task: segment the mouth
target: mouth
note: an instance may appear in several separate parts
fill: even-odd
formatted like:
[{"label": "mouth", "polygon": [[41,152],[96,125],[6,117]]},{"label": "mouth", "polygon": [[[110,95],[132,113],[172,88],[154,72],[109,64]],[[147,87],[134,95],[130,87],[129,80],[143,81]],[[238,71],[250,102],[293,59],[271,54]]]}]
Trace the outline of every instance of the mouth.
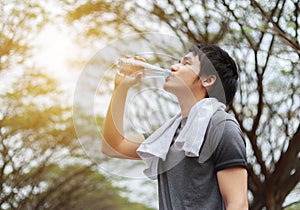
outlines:
[{"label": "mouth", "polygon": [[174,76],[173,73],[174,72],[169,71],[167,72],[166,72],[165,76],[165,80],[166,82],[170,80],[170,78]]},{"label": "mouth", "polygon": [[172,72],[169,72],[166,78],[165,77],[165,82],[169,81],[172,76],[173,76]]}]

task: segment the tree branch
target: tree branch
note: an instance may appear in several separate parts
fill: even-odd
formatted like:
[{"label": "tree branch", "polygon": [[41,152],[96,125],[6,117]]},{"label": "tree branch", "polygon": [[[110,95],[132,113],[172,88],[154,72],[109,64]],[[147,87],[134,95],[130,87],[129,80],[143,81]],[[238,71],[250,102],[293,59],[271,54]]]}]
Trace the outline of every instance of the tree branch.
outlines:
[{"label": "tree branch", "polygon": [[258,2],[254,0],[249,0],[251,1],[251,5],[255,8],[257,8],[266,19],[267,21],[268,22],[272,24],[272,28],[275,35],[279,36],[279,38],[281,38],[284,43],[285,43],[293,49],[295,50],[297,54],[300,54],[300,47],[298,43],[297,45],[297,42],[292,41],[286,34],[282,28],[281,28],[277,22],[273,21],[272,16],[269,15],[261,6]]},{"label": "tree branch", "polygon": [[38,201],[34,206],[33,210],[34,209],[36,209],[38,210],[45,202],[47,198],[48,197],[52,194],[56,192],[56,190],[57,190],[70,182],[74,177],[85,174],[89,169],[91,166],[95,164],[96,163],[92,163],[92,165],[87,166],[66,177],[55,185],[56,186],[53,186],[49,189],[46,192]]}]

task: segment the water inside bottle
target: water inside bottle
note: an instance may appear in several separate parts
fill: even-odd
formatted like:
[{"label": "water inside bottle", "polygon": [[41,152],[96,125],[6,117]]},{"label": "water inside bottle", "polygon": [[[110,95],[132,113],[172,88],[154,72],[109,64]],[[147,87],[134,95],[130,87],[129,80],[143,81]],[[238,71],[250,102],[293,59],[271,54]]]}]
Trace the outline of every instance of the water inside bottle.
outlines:
[{"label": "water inside bottle", "polygon": [[[144,74],[143,77],[149,78],[156,77],[161,77],[166,78],[170,75],[171,71],[167,69],[162,68],[148,63],[130,58],[120,58],[117,63],[119,67],[122,65],[127,65],[126,69],[127,68],[131,68],[129,67],[132,66],[132,68],[137,67],[142,67],[145,69],[143,70],[142,70]],[[123,74],[119,72],[117,72],[120,74]]]}]

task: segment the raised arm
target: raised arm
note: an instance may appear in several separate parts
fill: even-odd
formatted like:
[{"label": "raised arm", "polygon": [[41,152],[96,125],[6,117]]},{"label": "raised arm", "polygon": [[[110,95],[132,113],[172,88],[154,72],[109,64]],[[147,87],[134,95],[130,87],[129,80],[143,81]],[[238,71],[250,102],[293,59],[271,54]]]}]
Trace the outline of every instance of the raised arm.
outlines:
[{"label": "raised arm", "polygon": [[[127,95],[129,88],[139,82],[142,76],[142,73],[138,73],[135,78],[130,77],[118,74],[116,74],[115,79],[115,87],[111,97],[111,100],[109,105],[104,123],[103,136],[102,147],[101,149],[103,153],[111,157],[133,159],[139,159],[139,157],[136,152],[136,151],[140,144],[144,140],[144,136],[142,134],[138,134],[134,136],[126,137],[124,136],[123,127],[123,121],[125,105]],[[134,69],[135,72],[138,69]],[[136,58],[142,60],[144,59]],[[123,69],[121,70],[126,71],[126,70]]]}]

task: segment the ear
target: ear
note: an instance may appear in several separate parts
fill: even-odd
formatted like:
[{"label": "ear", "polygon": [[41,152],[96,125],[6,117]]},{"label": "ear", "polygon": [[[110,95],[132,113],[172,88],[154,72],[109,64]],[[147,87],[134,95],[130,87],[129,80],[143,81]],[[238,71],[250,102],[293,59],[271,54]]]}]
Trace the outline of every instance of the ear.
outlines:
[{"label": "ear", "polygon": [[203,87],[207,88],[206,89],[214,85],[216,81],[216,79],[217,79],[215,75],[210,75],[208,76],[201,76],[200,79]]}]

